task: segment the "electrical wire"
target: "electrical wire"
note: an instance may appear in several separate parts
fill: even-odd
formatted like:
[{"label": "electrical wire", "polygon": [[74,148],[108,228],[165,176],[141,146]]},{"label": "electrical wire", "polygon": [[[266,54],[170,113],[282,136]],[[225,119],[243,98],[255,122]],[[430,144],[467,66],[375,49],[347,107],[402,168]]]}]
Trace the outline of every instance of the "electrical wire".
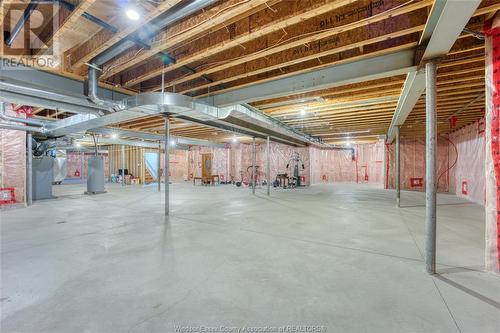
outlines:
[{"label": "electrical wire", "polygon": [[[402,4],[372,16],[365,18],[361,20],[350,23],[340,26],[338,26],[326,29],[320,31],[321,33],[339,29],[340,28],[344,29],[349,26],[369,21],[380,16],[382,16],[392,12],[396,10],[407,6],[416,1],[417,0],[411,0]],[[257,55],[266,51],[277,47],[285,43],[293,42],[294,40],[308,36],[317,34],[319,31],[313,31],[311,32],[305,33],[297,35],[285,40],[281,40],[285,35],[282,36],[276,43],[271,46],[250,54],[253,56]],[[248,54],[242,56],[231,58],[216,62],[208,63],[195,67],[198,68],[202,66],[216,66],[220,64],[224,64],[230,62],[244,58],[249,56]]]},{"label": "electrical wire", "polygon": [[[175,34],[167,36],[166,37],[165,39],[170,39],[182,34],[186,33],[195,28],[213,19],[225,11],[251,1],[252,0],[244,0],[240,2],[227,7],[218,11],[208,18],[190,27]],[[112,69],[122,65],[130,61],[126,60],[111,66],[104,72],[103,71],[103,75],[108,72]],[[144,48],[140,48],[137,52],[132,58],[132,59],[138,57],[139,53],[145,50]],[[164,41],[162,40],[158,41],[157,42],[157,43],[161,43]]]},{"label": "electrical wire", "polygon": [[[344,29],[347,27],[372,20],[375,18],[388,14],[396,10],[407,6],[411,4],[416,2],[418,0],[411,0],[404,3],[382,12],[364,19],[343,25],[330,28],[319,31],[322,32],[326,32],[339,29],[340,28]],[[294,40],[302,38],[307,36],[314,35],[318,33],[318,31],[313,31],[297,35],[285,40],[281,40],[285,37],[285,34],[273,45],[265,48],[256,52],[249,54],[253,56],[257,55],[286,43],[293,42]],[[224,64],[230,62],[248,57],[248,54],[220,61],[208,63],[195,67],[196,69],[208,66],[216,66],[220,64]],[[177,35],[189,30],[205,22],[206,20],[188,29],[178,33]],[[239,4],[250,1],[246,0],[237,4],[233,5],[233,7]],[[156,85],[144,88],[147,89],[156,87]],[[179,49],[182,45],[176,47],[173,49]],[[190,40],[190,44],[191,43],[196,40],[197,39]],[[206,36],[201,36],[197,38],[198,39]],[[218,14],[217,12],[214,16]]]},{"label": "electrical wire", "polygon": [[[439,136],[442,138],[446,139],[453,147],[455,151],[455,160],[452,164],[452,165],[448,167],[448,169],[444,171],[438,176],[436,184],[439,184],[439,181],[442,176],[448,172],[457,164],[458,158],[458,150],[456,146],[449,138],[444,136]],[[448,185],[449,187],[449,184]]]}]

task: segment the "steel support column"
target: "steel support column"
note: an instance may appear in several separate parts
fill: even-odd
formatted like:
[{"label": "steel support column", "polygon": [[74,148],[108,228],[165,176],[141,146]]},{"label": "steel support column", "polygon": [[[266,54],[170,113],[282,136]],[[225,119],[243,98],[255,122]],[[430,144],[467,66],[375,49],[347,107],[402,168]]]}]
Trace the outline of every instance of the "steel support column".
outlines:
[{"label": "steel support column", "polygon": [[256,182],[256,141],[255,137],[253,137],[253,141],[252,160],[252,194],[255,194]]},{"label": "steel support column", "polygon": [[26,171],[26,201],[28,206],[32,205],[32,197],[33,199],[32,190],[33,186],[32,185],[32,134],[29,132],[27,132],[26,139],[26,162],[27,166]]},{"label": "steel support column", "polygon": [[122,166],[122,186],[125,186],[125,147],[123,144],[121,147]]},{"label": "steel support column", "polygon": [[266,149],[266,176],[267,180],[266,184],[267,188],[267,194],[269,197],[270,193],[270,184],[271,180],[270,173],[270,138],[271,137],[267,136]]},{"label": "steel support column", "polygon": [[169,159],[170,137],[170,122],[168,117],[166,117],[165,120],[165,144],[164,169],[165,191],[165,216],[169,216]]},{"label": "steel support column", "polygon": [[395,180],[396,196],[396,201],[398,209],[400,206],[400,126],[396,126],[395,129],[396,137],[395,158],[396,179]]},{"label": "steel support column", "polygon": [[425,255],[426,269],[429,274],[435,274],[436,258],[436,194],[437,190],[436,175],[436,137],[437,127],[436,100],[437,96],[436,87],[437,61],[429,61],[426,65],[426,212],[425,235]]},{"label": "steel support column", "polygon": [[157,175],[158,187],[157,185],[158,192],[161,192],[161,176],[160,172],[161,168],[161,142],[159,142],[158,145],[158,153],[157,170]]}]

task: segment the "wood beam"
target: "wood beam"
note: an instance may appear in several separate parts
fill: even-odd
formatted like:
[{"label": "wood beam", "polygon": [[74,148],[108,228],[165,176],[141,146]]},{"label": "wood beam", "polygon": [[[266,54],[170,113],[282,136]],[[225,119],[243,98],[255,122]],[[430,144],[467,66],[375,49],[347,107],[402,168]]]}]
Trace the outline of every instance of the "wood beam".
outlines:
[{"label": "wood beam", "polygon": [[168,30],[163,31],[156,37],[154,42],[149,50],[142,50],[138,55],[136,50],[132,50],[115,61],[113,61],[104,67],[104,73],[102,76],[104,79],[135,66],[160,52],[179,44],[180,44],[221,24],[235,16],[239,16],[257,7],[265,5],[268,0],[254,0],[250,1],[228,0],[219,7],[219,12],[212,17],[206,20],[188,27],[176,34],[172,35],[168,34]]},{"label": "wood beam", "polygon": [[[241,57],[227,61],[220,61],[223,63],[205,70],[183,77],[168,84],[168,87],[190,81],[205,75],[223,71],[235,66],[247,63],[251,61],[264,58],[282,52],[289,50],[299,55],[303,54],[304,45],[314,45],[324,39],[326,39],[325,46],[334,41],[334,36],[373,24],[394,17],[412,12],[429,6],[432,2],[427,0],[394,9],[389,9],[379,14],[346,24],[310,33],[305,33],[298,30],[298,37],[291,36],[286,40],[287,42],[282,41],[278,45],[253,52]],[[185,61],[189,63],[195,61],[200,60],[196,57],[202,57],[206,51],[219,52],[220,45],[217,45],[212,48],[201,51],[195,56],[191,57],[187,57]],[[343,2],[333,2],[337,5],[334,7],[330,5],[330,10],[337,9],[346,4]],[[161,70],[154,72],[148,73],[147,79],[161,74]],[[322,56],[313,54],[308,58],[313,59]],[[138,78],[129,85],[135,84],[143,80]],[[176,68],[170,66],[165,69],[167,70]],[[312,22],[308,24],[313,25],[317,22]],[[316,11],[311,11],[317,15],[319,15]],[[363,45],[358,45],[355,47],[360,47]],[[309,27],[306,31],[311,30]],[[298,50],[290,50],[295,48]],[[286,65],[276,67],[278,68]]]},{"label": "wood beam", "polygon": [[261,68],[253,71],[249,71],[239,75],[235,75],[222,79],[188,89],[180,90],[184,94],[218,85],[223,84],[240,79],[254,76],[274,70],[294,65],[298,63],[316,59],[340,53],[346,51],[359,48],[367,45],[381,42],[422,31],[424,26],[418,26],[387,34],[381,36],[335,48],[303,57],[294,59],[289,61],[271,66],[265,65]]},{"label": "wood beam", "polygon": [[144,26],[156,17],[182,1],[183,0],[164,0],[143,18],[135,24],[128,23],[127,25],[123,25],[123,28],[115,34],[107,30],[102,30],[97,33],[96,36],[77,48],[71,55],[69,66],[74,68],[81,67],[84,63],[88,62],[93,58],[121,40]]}]

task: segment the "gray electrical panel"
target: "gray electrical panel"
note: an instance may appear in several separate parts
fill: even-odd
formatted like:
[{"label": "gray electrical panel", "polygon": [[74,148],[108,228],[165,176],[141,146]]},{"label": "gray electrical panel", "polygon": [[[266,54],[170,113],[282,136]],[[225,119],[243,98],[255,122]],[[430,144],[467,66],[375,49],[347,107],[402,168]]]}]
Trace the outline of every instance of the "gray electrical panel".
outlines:
[{"label": "gray electrical panel", "polygon": [[87,189],[86,194],[96,194],[105,192],[104,185],[105,180],[104,171],[104,160],[102,156],[91,156],[87,158]]},{"label": "gray electrical panel", "polygon": [[52,157],[44,156],[45,157],[33,158],[32,165],[33,200],[49,199],[53,198],[52,193],[53,172],[53,168],[54,160]]}]

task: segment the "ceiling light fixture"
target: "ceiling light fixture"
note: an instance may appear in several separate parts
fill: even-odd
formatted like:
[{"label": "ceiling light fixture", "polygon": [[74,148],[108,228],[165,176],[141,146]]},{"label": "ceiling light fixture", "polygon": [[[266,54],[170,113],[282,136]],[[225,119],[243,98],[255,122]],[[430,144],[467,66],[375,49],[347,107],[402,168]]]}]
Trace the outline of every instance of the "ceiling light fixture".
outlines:
[{"label": "ceiling light fixture", "polygon": [[111,136],[112,139],[117,139],[118,138],[118,134],[114,133],[112,133]]},{"label": "ceiling light fixture", "polygon": [[300,112],[300,113],[302,116],[306,115],[306,110],[305,109],[301,109]]},{"label": "ceiling light fixture", "polygon": [[237,143],[238,141],[237,137],[235,135],[232,139],[232,143]]},{"label": "ceiling light fixture", "polygon": [[139,20],[140,16],[138,11],[135,8],[131,7],[127,9],[126,10],[126,14],[128,18],[134,21],[135,21]]}]

